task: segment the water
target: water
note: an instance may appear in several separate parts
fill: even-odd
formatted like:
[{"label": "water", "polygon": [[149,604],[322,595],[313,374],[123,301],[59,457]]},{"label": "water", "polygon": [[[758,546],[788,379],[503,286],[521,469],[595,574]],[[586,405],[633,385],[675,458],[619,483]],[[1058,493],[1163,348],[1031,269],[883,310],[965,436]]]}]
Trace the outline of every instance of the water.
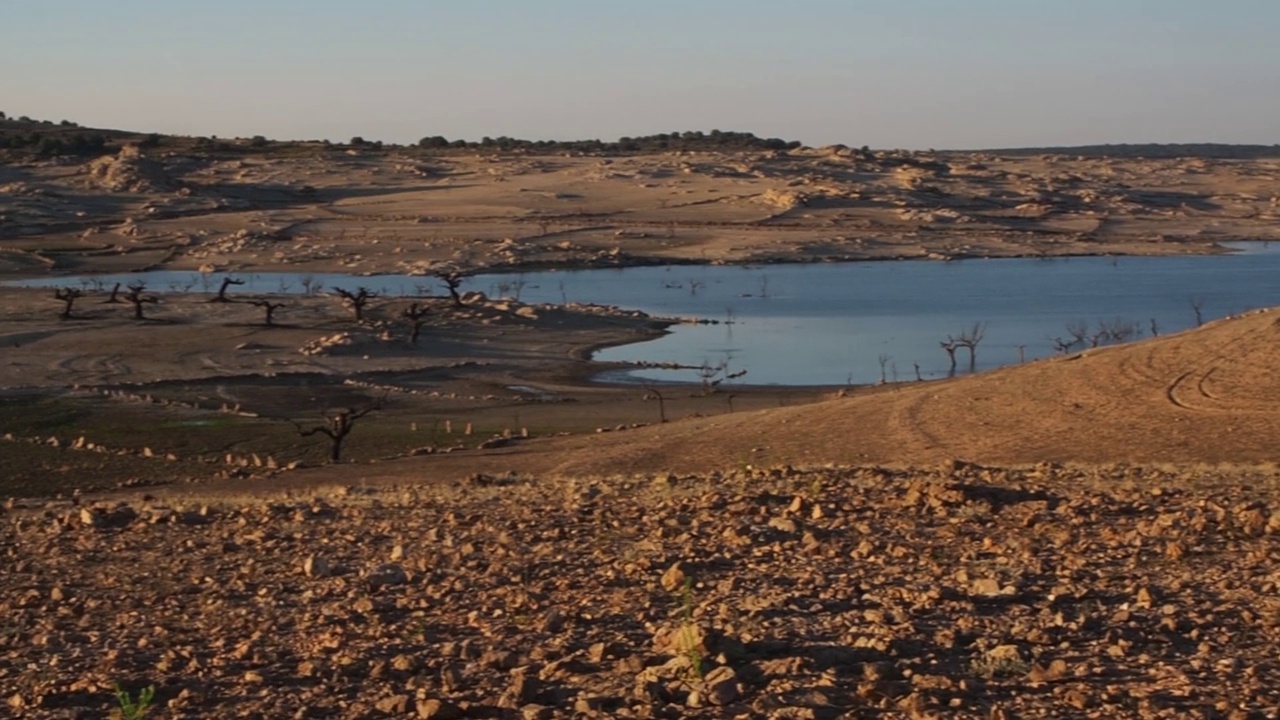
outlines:
[{"label": "water", "polygon": [[[748,371],[732,383],[833,385],[916,379],[946,377],[950,363],[939,342],[982,324],[985,336],[976,349],[978,371],[1055,354],[1054,337],[1069,342],[1068,323],[1084,324],[1093,335],[1102,323],[1136,329],[1139,337],[1150,337],[1152,320],[1161,335],[1195,326],[1195,303],[1205,320],[1280,303],[1280,244],[1247,243],[1235,255],[1213,256],[914,261],[808,265],[730,266],[672,266],[474,276],[465,280],[463,290],[481,290],[492,296],[515,295],[529,303],[592,302],[642,310],[655,315],[702,318],[719,324],[680,324],[661,339],[602,350],[598,360],[726,367],[723,374]],[[247,285],[231,287],[231,293],[301,293],[305,276],[324,288],[364,286],[390,295],[443,294],[443,285],[429,277],[271,274],[237,274]],[[146,275],[150,290],[216,291],[221,276],[159,272]],[[647,368],[611,378],[699,382],[699,371]],[[75,285],[79,277],[23,281],[27,285]],[[99,276],[105,286],[138,279],[139,275]],[[958,371],[968,371],[967,351],[957,351]]]}]

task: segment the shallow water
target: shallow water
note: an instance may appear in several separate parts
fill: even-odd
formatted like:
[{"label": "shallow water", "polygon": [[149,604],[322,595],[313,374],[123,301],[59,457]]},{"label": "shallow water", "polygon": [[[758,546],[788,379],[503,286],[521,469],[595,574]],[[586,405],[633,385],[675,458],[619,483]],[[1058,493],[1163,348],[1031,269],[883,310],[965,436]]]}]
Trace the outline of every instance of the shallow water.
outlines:
[{"label": "shallow water", "polygon": [[[595,356],[599,360],[719,366],[748,373],[733,383],[830,385],[875,382],[883,378],[892,381],[922,379],[946,377],[950,362],[938,342],[982,322],[986,335],[976,350],[978,371],[1054,354],[1053,338],[1070,339],[1067,323],[1086,323],[1093,334],[1101,322],[1136,325],[1142,337],[1150,337],[1152,320],[1161,335],[1195,326],[1194,301],[1206,320],[1280,303],[1280,244],[1247,243],[1236,255],[1208,256],[915,261],[756,266],[671,266],[471,276],[462,289],[481,290],[492,296],[517,296],[526,303],[591,302],[638,309],[655,315],[704,318],[720,324],[680,324],[661,339],[603,350]],[[443,294],[439,282],[427,277],[270,274],[238,274],[248,284],[231,288],[231,293],[301,293],[305,276],[324,288],[364,286],[390,295]],[[217,291],[219,275],[159,272],[145,275],[152,290]],[[610,379],[699,381],[696,370],[643,369]],[[80,277],[24,281],[28,285],[76,285]],[[141,277],[136,274],[96,278],[104,286]],[[960,372],[968,371],[968,356],[962,348],[957,354]]]}]

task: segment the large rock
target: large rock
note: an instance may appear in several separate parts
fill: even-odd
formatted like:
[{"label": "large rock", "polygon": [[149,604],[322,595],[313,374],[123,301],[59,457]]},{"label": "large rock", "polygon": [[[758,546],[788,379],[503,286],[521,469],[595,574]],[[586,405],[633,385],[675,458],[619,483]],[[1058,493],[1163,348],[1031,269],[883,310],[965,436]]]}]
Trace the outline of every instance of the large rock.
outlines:
[{"label": "large rock", "polygon": [[136,145],[125,146],[115,157],[105,156],[90,162],[87,169],[92,184],[109,191],[138,193],[174,191],[180,185],[166,174],[161,164],[145,157]]}]

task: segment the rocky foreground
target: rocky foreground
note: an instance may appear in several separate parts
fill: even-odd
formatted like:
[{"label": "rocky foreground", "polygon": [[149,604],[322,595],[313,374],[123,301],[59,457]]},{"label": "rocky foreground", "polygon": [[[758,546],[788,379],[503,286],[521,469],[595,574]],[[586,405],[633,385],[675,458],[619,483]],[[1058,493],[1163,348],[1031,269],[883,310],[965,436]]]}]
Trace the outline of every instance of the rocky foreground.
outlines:
[{"label": "rocky foreground", "polygon": [[588,483],[481,477],[460,486],[371,491],[350,488],[271,500],[10,504],[0,516],[0,700],[14,717],[99,718],[122,709],[117,687],[136,705],[145,687],[155,687],[149,718],[964,717],[1259,717],[1280,716],[1280,569],[1280,498],[1261,473],[1206,479],[1133,468],[996,470],[957,463],[930,471],[745,469],[732,474]]}]

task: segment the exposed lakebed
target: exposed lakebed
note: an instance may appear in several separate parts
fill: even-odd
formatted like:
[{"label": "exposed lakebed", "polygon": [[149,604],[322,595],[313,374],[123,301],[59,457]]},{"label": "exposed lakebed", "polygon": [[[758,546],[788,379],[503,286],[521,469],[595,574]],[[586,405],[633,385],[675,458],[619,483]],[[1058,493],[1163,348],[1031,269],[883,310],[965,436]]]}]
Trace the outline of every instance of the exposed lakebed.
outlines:
[{"label": "exposed lakebed", "polygon": [[[978,371],[1055,354],[1055,340],[1072,341],[1067,325],[1084,326],[1092,336],[1105,327],[1129,329],[1138,338],[1170,333],[1196,326],[1198,309],[1202,321],[1280,303],[1280,244],[1244,243],[1231,256],[1101,257],[740,266],[692,265],[474,275],[466,279],[462,289],[515,297],[526,303],[597,303],[705,322],[679,324],[658,340],[603,349],[594,356],[600,361],[725,366],[728,374],[746,369],[746,375],[733,381],[755,384],[822,385],[917,379],[946,377],[950,363],[939,342],[982,323],[985,333],[977,349]],[[432,277],[236,273],[246,284],[232,288],[233,294],[302,293],[304,277],[312,287],[366,287],[392,297],[443,293],[442,285]],[[152,291],[216,291],[222,275],[159,271],[143,274],[29,279],[19,284],[41,286],[125,282],[144,278]],[[645,368],[605,374],[610,380],[698,381],[699,372],[689,369]],[[958,351],[959,371],[968,371],[967,351]],[[1073,344],[1073,351],[1089,346],[1087,340]]]}]

